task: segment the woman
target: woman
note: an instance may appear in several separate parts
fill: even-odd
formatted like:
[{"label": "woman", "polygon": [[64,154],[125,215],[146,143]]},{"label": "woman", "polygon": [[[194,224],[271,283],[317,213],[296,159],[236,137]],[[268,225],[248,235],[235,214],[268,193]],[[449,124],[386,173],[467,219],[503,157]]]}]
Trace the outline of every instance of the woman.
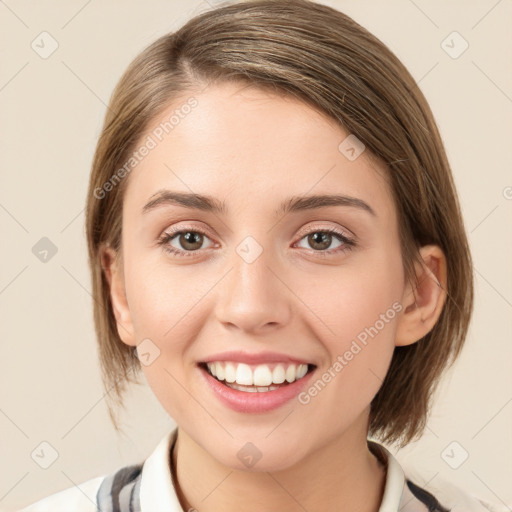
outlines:
[{"label": "woman", "polygon": [[422,435],[434,390],[442,374],[462,350],[472,310],[473,292],[471,259],[451,172],[432,113],[410,74],[385,45],[343,13],[306,0],[282,1],[255,0],[224,6],[197,16],[176,32],[158,39],[134,60],[114,90],[96,151],[89,186],[86,224],[95,301],[95,319],[105,386],[121,405],[125,386],[142,370],[157,399],[177,424],[145,461],[93,479],[41,500],[24,510],[177,510],[397,511],[491,510],[490,506],[463,493],[431,493],[410,479],[381,441],[403,446]]}]

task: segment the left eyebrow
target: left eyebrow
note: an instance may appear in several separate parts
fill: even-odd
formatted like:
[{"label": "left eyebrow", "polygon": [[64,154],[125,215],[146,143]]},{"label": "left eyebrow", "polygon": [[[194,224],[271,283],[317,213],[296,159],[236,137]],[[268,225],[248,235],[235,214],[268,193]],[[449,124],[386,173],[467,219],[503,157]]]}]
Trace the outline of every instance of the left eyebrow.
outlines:
[{"label": "left eyebrow", "polygon": [[[377,215],[371,206],[361,199],[350,196],[333,194],[329,195],[293,196],[282,203],[275,211],[276,216],[286,215],[288,213],[333,206],[340,206],[356,208],[366,212],[376,217]],[[210,196],[192,193],[185,193],[166,190],[161,190],[151,196],[149,201],[142,209],[143,214],[163,205],[175,205],[214,213],[223,214],[227,212],[226,204]]]},{"label": "left eyebrow", "polygon": [[377,216],[375,212],[371,206],[361,199],[350,196],[333,194],[328,195],[294,196],[283,202],[275,212],[276,216],[284,215],[290,212],[300,211],[325,207],[338,206],[353,207],[365,211],[373,216]]}]

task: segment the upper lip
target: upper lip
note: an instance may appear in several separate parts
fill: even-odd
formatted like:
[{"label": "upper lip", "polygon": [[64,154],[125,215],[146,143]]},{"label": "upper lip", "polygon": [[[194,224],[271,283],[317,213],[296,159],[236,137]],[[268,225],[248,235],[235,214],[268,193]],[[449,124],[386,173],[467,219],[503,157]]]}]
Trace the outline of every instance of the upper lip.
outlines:
[{"label": "upper lip", "polygon": [[225,351],[227,352],[218,353],[208,357],[200,361],[205,363],[221,361],[229,361],[250,364],[261,364],[278,362],[282,362],[294,364],[307,364],[311,365],[313,364],[304,359],[299,358],[280,353],[266,351],[257,353],[251,353],[239,351]]}]

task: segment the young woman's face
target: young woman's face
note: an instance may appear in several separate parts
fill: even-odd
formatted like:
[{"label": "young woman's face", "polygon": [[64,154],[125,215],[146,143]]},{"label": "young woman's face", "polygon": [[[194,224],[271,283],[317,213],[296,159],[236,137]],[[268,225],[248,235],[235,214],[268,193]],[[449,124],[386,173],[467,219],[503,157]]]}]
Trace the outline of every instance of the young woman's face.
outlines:
[{"label": "young woman's face", "polygon": [[[380,387],[391,361],[405,288],[396,212],[390,190],[382,173],[353,140],[333,122],[295,98],[280,97],[238,84],[221,84],[173,102],[139,141],[150,150],[130,173],[123,206],[122,247],[126,302],[120,332],[124,342],[137,347],[145,375],[160,403],[183,430],[218,461],[233,468],[247,469],[246,455],[262,456],[253,469],[261,471],[284,469],[302,461],[309,454],[338,440],[366,440],[370,402]],[[218,361],[231,380],[241,361],[238,378],[257,378],[259,385],[271,376],[278,380],[301,377],[286,369],[293,363],[308,363],[311,371],[293,384],[281,384],[278,389],[252,392],[235,390],[209,375],[201,363]]]}]

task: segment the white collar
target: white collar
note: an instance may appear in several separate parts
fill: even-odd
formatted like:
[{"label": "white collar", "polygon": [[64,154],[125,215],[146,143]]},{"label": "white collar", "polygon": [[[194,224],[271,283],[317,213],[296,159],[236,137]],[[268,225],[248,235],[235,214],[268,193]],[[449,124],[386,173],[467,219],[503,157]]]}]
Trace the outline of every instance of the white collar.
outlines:
[{"label": "white collar", "polygon": [[[176,440],[178,428],[176,427],[161,440],[153,452],[146,460],[143,466],[140,494],[141,512],[149,511],[154,512],[183,512],[172,482],[172,477],[169,462],[169,454]],[[368,441],[373,445],[384,452],[387,458],[387,470],[385,487],[382,501],[378,512],[398,512],[400,505],[405,482],[405,474],[399,463],[391,453],[383,446],[373,441]]]},{"label": "white collar", "polygon": [[404,471],[396,458],[382,445],[374,441],[367,441],[375,450],[380,450],[386,461],[386,478],[383,496],[378,512],[397,512],[401,507],[406,477]]}]

